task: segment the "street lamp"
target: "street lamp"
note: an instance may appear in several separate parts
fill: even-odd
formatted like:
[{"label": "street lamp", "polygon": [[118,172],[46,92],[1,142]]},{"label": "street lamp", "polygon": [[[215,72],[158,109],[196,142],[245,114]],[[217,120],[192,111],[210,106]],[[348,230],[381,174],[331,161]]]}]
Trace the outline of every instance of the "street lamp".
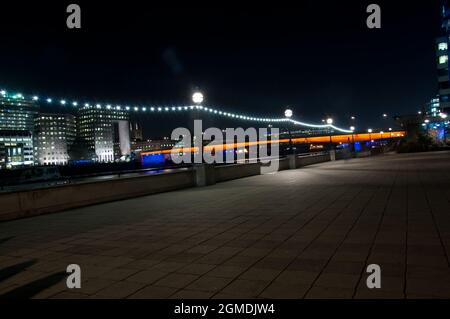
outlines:
[{"label": "street lamp", "polygon": [[289,119],[293,116],[293,111],[290,109],[286,109],[284,113],[285,117]]},{"label": "street lamp", "polygon": [[[194,111],[193,114],[194,122],[193,120],[192,133],[192,145],[195,149],[197,138],[200,138],[200,143],[198,151],[201,158],[202,163],[203,161],[203,145],[202,136],[199,137],[195,136],[195,121],[196,117],[199,117],[198,111]],[[192,98],[193,103],[197,105],[197,108],[204,100],[204,96],[201,92],[197,91],[193,93]],[[194,163],[195,161],[195,152],[193,152],[194,156]]]},{"label": "street lamp", "polygon": [[371,135],[371,133],[374,131],[370,128],[368,129],[369,137],[370,142],[372,140]]},{"label": "street lamp", "polygon": [[[292,140],[292,136],[290,128],[288,123],[289,144],[290,150],[290,151],[293,155],[294,153],[294,152]],[[289,120],[293,115],[293,112],[290,108],[286,109],[284,113],[285,117]]]},{"label": "street lamp", "polygon": [[198,105],[202,103],[204,101],[204,97],[202,93],[200,92],[196,92],[192,95],[192,99],[193,103]]},{"label": "street lamp", "polygon": [[352,131],[351,137],[352,135],[352,149],[354,152],[355,147],[354,146],[355,141],[354,143],[354,136],[355,126],[350,126],[350,130]]},{"label": "street lamp", "polygon": [[388,116],[386,113],[383,113],[382,116],[384,120],[387,120]]},{"label": "street lamp", "polygon": [[[331,128],[329,128],[329,140],[330,146],[329,148],[331,151],[332,147],[332,143]],[[333,119],[331,118],[327,118],[326,121],[327,125],[330,126],[333,124]]]}]

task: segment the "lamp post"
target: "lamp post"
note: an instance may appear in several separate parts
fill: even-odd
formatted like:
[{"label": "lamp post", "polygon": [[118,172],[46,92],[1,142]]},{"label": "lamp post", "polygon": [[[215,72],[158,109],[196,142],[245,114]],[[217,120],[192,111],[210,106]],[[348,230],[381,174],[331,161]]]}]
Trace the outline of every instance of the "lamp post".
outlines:
[{"label": "lamp post", "polygon": [[331,151],[332,146],[332,142],[331,129],[331,125],[333,124],[333,120],[332,118],[328,118],[327,117],[326,122],[329,127],[329,139],[330,147],[329,147]]},{"label": "lamp post", "polygon": [[[295,154],[293,147],[291,131],[288,123],[288,128],[287,126],[289,137],[289,143],[290,153]],[[290,119],[293,115],[293,111],[291,109],[287,108],[284,113],[286,120],[287,118],[289,122],[290,120]]]},{"label": "lamp post", "polygon": [[350,115],[349,125],[352,126],[350,127],[355,126],[356,121],[356,117],[353,115],[351,117]]},{"label": "lamp post", "polygon": [[384,154],[384,148],[385,144],[383,140],[384,131],[380,131],[380,138],[379,145],[381,149],[383,152]]},{"label": "lamp post", "polygon": [[[194,149],[198,138],[200,138],[200,143],[198,148],[198,152],[200,156],[202,163],[203,161],[203,145],[202,136],[199,137],[195,136],[195,119],[200,118],[198,110],[204,100],[204,96],[202,92],[197,91],[193,93],[192,97],[192,101],[195,105],[197,110],[194,110],[193,115],[192,139],[192,145]],[[194,158],[194,163],[195,161],[195,151],[193,152]]]},{"label": "lamp post", "polygon": [[352,132],[351,137],[352,135],[352,150],[354,153],[355,149],[355,145],[354,136],[355,126],[351,126],[350,129]]},{"label": "lamp post", "polygon": [[332,129],[333,120],[332,118],[328,118],[327,117],[326,122],[329,128],[329,149],[330,159],[331,161],[335,161],[336,159],[336,153],[332,142],[331,127]]},{"label": "lamp post", "polygon": [[371,134],[373,131],[370,127],[367,131],[369,134],[369,142],[371,142],[372,141]]}]

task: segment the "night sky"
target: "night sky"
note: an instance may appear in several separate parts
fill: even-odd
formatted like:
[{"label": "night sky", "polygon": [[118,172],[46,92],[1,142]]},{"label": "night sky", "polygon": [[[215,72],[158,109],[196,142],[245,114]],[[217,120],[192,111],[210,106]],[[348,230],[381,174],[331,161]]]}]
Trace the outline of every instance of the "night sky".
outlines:
[{"label": "night sky", "polygon": [[[92,102],[98,101],[124,105],[136,103],[187,105],[194,89],[198,88],[205,93],[207,105],[251,115],[281,117],[287,105],[292,107],[296,119],[319,123],[325,116],[332,116],[338,126],[348,127],[350,114],[358,117],[357,128],[382,127],[381,113],[393,115],[415,112],[438,92],[434,46],[435,39],[440,33],[440,6],[438,0],[428,1],[322,1],[301,1],[297,6],[280,3],[248,2],[245,6],[240,2],[177,2],[122,1],[120,6],[114,2],[99,2],[95,7],[88,2],[75,1],[52,4],[39,1],[32,5],[20,1],[0,7],[0,87],[24,93],[49,95]],[[146,136],[163,136],[179,125],[187,126],[187,117],[145,115],[139,119],[146,127]],[[67,30],[65,7],[72,2],[80,4],[82,12],[82,30]],[[369,30],[366,26],[366,6],[374,2],[382,7],[382,30]],[[222,126],[232,124],[216,121],[208,124]]]}]

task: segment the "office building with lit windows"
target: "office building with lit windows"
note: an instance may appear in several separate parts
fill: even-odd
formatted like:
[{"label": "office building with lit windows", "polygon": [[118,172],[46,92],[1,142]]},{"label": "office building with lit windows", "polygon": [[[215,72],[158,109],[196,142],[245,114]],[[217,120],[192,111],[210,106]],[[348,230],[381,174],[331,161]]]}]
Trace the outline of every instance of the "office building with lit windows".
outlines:
[{"label": "office building with lit windows", "polygon": [[422,126],[433,139],[437,142],[448,142],[449,121],[448,116],[450,112],[450,94],[449,59],[450,31],[450,0],[441,0],[442,6],[442,36],[436,39],[436,55],[438,82],[438,95],[426,104],[424,112],[424,120]]},{"label": "office building with lit windows", "polygon": [[436,48],[438,77],[439,89],[439,106],[441,109],[441,111],[447,113],[450,109],[450,91],[449,68],[449,52],[450,30],[450,5],[448,0],[442,0],[442,36],[436,40]]},{"label": "office building with lit windows", "polygon": [[171,149],[177,145],[177,147],[182,147],[180,146],[184,145],[177,141],[168,139],[169,138],[166,138],[162,139],[154,140],[136,141],[132,141],[131,145],[131,149],[134,153],[138,154],[138,153],[151,151],[166,150]]},{"label": "office building with lit windows", "polygon": [[132,142],[136,142],[144,140],[143,139],[143,132],[142,127],[139,126],[138,123],[130,123],[131,139]]},{"label": "office building with lit windows", "polygon": [[94,160],[100,162],[112,162],[130,154],[129,113],[121,109],[109,106],[93,105],[86,105],[79,110],[77,121],[77,132],[78,136],[86,146],[91,151],[95,154]]},{"label": "office building with lit windows", "polygon": [[448,39],[449,38],[445,37],[438,38],[436,43],[437,61],[438,82],[439,88],[439,100],[440,106],[444,109],[450,107],[450,87],[449,74],[448,51]]},{"label": "office building with lit windows", "polygon": [[28,131],[32,132],[34,129],[34,117],[37,115],[39,107],[35,101],[26,99],[20,94],[11,95],[3,91],[0,95],[0,130]]},{"label": "office building with lit windows", "polygon": [[34,161],[33,156],[33,141],[34,119],[38,112],[38,104],[33,100],[25,99],[22,94],[10,94],[2,90],[0,93],[0,168],[9,168],[33,165]]},{"label": "office building with lit windows", "polygon": [[75,116],[68,114],[54,114],[40,113],[35,119],[34,146],[34,154],[35,164],[40,165],[64,165],[68,164],[69,158],[69,150],[75,139],[76,133],[76,125]]},{"label": "office building with lit windows", "polygon": [[34,161],[33,152],[33,140],[32,133],[28,131],[18,130],[0,130],[0,169],[11,168],[33,165]]},{"label": "office building with lit windows", "polygon": [[425,105],[424,109],[421,110],[422,113],[424,113],[424,115],[431,117],[439,117],[439,116],[441,113],[440,102],[439,95],[437,95],[437,96],[433,98],[427,103]]}]

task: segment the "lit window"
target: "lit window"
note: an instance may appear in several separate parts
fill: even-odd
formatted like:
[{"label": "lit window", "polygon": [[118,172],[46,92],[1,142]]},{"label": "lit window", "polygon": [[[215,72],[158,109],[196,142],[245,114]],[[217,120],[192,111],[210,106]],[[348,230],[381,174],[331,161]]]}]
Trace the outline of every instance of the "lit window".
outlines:
[{"label": "lit window", "polygon": [[438,45],[438,49],[441,50],[447,50],[448,46],[449,45],[445,42],[440,43]]},{"label": "lit window", "polygon": [[447,63],[448,59],[448,56],[446,55],[441,56],[439,58],[439,62],[440,64],[444,64]]}]

